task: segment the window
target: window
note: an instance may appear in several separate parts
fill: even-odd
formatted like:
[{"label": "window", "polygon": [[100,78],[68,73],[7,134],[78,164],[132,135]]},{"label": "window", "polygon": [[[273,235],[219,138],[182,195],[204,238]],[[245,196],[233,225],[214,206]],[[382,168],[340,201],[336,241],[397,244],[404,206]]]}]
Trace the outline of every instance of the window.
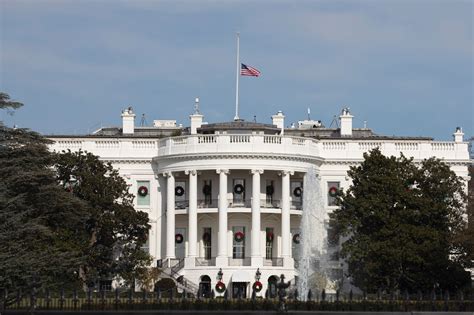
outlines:
[{"label": "window", "polygon": [[149,253],[149,233],[148,233],[146,241],[142,246],[141,249],[147,253]]},{"label": "window", "polygon": [[212,249],[212,231],[210,227],[205,227],[207,228],[203,228],[203,237],[204,251],[204,255],[206,260],[210,260],[211,259]]},{"label": "window", "polygon": [[290,186],[290,193],[292,198],[291,200],[291,204],[292,208],[301,209],[302,204],[303,188],[303,182],[301,181],[291,181]]},{"label": "window", "polygon": [[338,182],[328,182],[328,206],[336,206],[336,195],[340,187],[340,183]]},{"label": "window", "polygon": [[140,206],[149,206],[150,204],[150,182],[148,181],[137,181],[137,205]]},{"label": "window", "polygon": [[176,258],[185,258],[185,249],[186,229],[184,228],[176,228],[175,239],[175,252]]},{"label": "window", "polygon": [[203,185],[204,202],[207,207],[211,207],[212,203],[212,181],[210,180],[204,180]]},{"label": "window", "polygon": [[271,260],[273,257],[273,243],[274,237],[273,228],[266,228],[266,259],[267,259]]},{"label": "window", "polygon": [[291,229],[292,241],[291,239],[292,249],[292,256],[295,260],[299,260],[300,258],[300,236],[300,229]]},{"label": "window", "polygon": [[266,180],[266,205],[269,206],[273,205],[274,186],[273,180]]},{"label": "window", "polygon": [[234,179],[233,182],[233,202],[234,204],[243,206],[245,201],[245,180],[243,179]]},{"label": "window", "polygon": [[[233,258],[241,259],[245,258],[245,241],[246,237],[245,232],[245,227],[241,226],[236,226],[232,228],[233,234]],[[243,235],[243,238],[240,238],[241,235]]]},{"label": "window", "polygon": [[333,227],[329,227],[327,230],[327,241],[328,253],[331,261],[335,261],[339,260],[339,237],[336,232],[336,231]]},{"label": "window", "polygon": [[185,209],[188,205],[188,203],[186,199],[186,182],[184,181],[176,181],[175,184],[175,204],[177,209]]}]

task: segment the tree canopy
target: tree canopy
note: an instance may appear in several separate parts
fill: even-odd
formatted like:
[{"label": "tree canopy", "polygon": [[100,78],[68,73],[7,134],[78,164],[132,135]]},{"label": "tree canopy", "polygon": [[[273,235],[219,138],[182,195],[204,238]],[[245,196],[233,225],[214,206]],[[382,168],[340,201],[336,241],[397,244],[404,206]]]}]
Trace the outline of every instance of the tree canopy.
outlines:
[{"label": "tree canopy", "polygon": [[364,155],[364,161],[358,166],[351,167],[348,174],[352,180],[352,185],[344,192],[339,192],[338,203],[340,207],[331,214],[331,223],[343,238],[341,253],[348,263],[348,272],[354,284],[364,290],[373,292],[379,289],[393,290],[430,290],[437,286],[450,290],[462,287],[469,281],[469,275],[463,268],[467,266],[465,243],[458,240],[458,235],[465,233],[466,225],[464,218],[466,197],[462,180],[443,162],[433,158],[422,161],[419,165],[402,155],[397,158],[384,156],[378,148]]},{"label": "tree canopy", "polygon": [[20,290],[27,292],[37,287],[52,288],[74,286],[79,280],[78,275],[79,267],[84,264],[87,245],[86,223],[90,212],[86,203],[67,192],[58,185],[55,173],[51,167],[54,158],[47,149],[48,141],[36,133],[23,129],[11,129],[0,125],[0,288],[5,289],[9,292]]},{"label": "tree canopy", "polygon": [[139,279],[146,274],[146,269],[152,260],[149,255],[140,248],[147,242],[149,229],[148,216],[145,212],[135,210],[133,204],[134,196],[128,192],[128,185],[110,163],[104,163],[95,155],[81,151],[75,152],[68,151],[56,154],[55,167],[57,174],[57,179],[65,189],[70,191],[74,196],[87,203],[91,210],[87,224],[89,236],[89,248],[87,254],[87,262],[80,271],[85,280],[89,282],[96,279],[113,277],[119,275],[129,284],[133,284],[135,279]]},{"label": "tree canopy", "polygon": [[23,103],[16,101],[11,100],[9,94],[8,94],[4,92],[0,92],[0,109],[10,109],[14,110],[19,108],[23,106]]},{"label": "tree canopy", "polygon": [[[75,287],[85,284],[91,285],[97,280],[121,277],[128,285],[134,285],[135,280],[145,283],[149,274],[150,255],[141,249],[148,237],[148,214],[134,209],[133,198],[125,181],[109,163],[104,163],[96,156],[81,151],[75,152],[51,153],[47,147],[51,142],[37,133],[24,129],[12,129],[0,124],[0,288],[12,294],[18,290],[29,292],[35,288],[60,288]],[[0,109],[17,109],[22,103],[11,101],[7,93],[0,93]]]}]

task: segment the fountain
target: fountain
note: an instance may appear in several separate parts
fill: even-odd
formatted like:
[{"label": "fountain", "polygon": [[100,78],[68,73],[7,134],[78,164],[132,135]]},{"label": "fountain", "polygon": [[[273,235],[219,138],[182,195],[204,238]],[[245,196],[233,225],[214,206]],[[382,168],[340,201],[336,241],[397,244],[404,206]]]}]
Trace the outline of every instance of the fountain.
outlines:
[{"label": "fountain", "polygon": [[319,177],[314,168],[310,168],[306,174],[304,180],[303,209],[300,227],[300,255],[298,263],[298,270],[299,274],[298,289],[300,300],[306,300],[308,296],[309,291],[316,292],[321,292],[326,288],[327,282],[327,247],[326,243],[327,237],[327,233],[325,225],[326,212],[323,201],[322,189]]}]

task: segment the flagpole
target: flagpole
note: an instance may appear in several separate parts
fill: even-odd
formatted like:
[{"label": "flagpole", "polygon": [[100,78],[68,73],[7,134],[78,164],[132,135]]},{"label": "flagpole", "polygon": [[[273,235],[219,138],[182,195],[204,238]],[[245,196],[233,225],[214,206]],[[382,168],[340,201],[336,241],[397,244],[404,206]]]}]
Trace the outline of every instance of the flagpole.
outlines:
[{"label": "flagpole", "polygon": [[234,120],[239,120],[238,110],[239,108],[239,86],[240,68],[239,49],[239,44],[240,34],[241,33],[237,32],[237,51],[236,70],[236,88],[235,107],[235,115]]}]

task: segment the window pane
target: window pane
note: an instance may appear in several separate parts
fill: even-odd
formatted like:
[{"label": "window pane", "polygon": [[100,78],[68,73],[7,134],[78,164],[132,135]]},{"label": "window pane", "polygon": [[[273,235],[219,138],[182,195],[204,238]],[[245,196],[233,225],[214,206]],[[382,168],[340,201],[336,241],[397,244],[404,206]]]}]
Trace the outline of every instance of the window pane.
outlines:
[{"label": "window pane", "polygon": [[[245,227],[241,226],[235,226],[232,228],[233,234],[233,258],[236,258],[241,259],[245,258],[245,239],[246,241]],[[236,240],[236,233],[239,233],[237,232],[243,233],[244,237],[241,241]]]},{"label": "window pane", "polygon": [[336,206],[336,199],[334,194],[338,191],[340,187],[340,183],[338,182],[328,182],[328,206]]},{"label": "window pane", "polygon": [[[146,206],[150,205],[150,182],[148,181],[137,181],[137,205],[140,206]],[[141,194],[139,193],[140,187],[144,187],[146,188],[146,192],[145,190],[140,191],[142,192]]]}]

